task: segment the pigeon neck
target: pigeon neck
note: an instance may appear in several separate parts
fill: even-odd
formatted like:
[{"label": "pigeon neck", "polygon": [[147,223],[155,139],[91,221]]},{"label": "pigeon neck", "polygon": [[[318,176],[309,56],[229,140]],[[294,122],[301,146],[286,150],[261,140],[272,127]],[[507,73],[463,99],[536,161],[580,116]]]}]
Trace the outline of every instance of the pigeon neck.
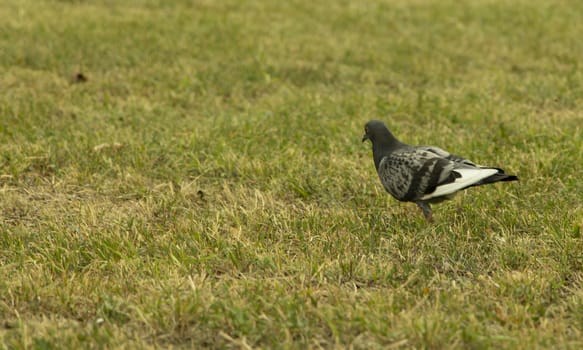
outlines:
[{"label": "pigeon neck", "polygon": [[380,163],[383,157],[387,156],[402,145],[401,141],[400,143],[389,131],[388,135],[381,140],[377,140],[373,144],[373,155],[375,166],[378,172]]}]

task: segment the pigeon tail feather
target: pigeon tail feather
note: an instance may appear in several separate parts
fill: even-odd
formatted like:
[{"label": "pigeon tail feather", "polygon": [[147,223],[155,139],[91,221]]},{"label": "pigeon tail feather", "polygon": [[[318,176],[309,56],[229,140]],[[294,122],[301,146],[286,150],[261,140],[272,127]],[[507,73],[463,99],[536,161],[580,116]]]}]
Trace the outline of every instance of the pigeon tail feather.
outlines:
[{"label": "pigeon tail feather", "polygon": [[486,184],[489,184],[497,182],[516,181],[520,180],[516,177],[518,176],[509,174],[505,174],[502,169],[498,169],[499,172],[488,177],[473,185],[474,186],[478,186]]},{"label": "pigeon tail feather", "polygon": [[428,193],[420,198],[423,200],[427,200],[451,194],[469,187],[478,185],[484,180],[496,174],[498,170],[489,168],[460,168],[453,171],[461,176],[455,178],[455,181],[446,183],[441,185],[438,185],[434,192]]}]

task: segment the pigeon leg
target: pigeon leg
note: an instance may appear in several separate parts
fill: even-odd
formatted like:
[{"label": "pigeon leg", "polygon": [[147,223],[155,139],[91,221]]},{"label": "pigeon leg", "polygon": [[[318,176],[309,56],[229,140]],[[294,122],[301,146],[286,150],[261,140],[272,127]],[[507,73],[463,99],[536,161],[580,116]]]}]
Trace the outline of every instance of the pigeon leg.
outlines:
[{"label": "pigeon leg", "polygon": [[425,217],[428,222],[431,222],[432,220],[432,211],[430,206],[429,203],[420,201],[416,202],[416,203],[421,210],[422,210]]}]

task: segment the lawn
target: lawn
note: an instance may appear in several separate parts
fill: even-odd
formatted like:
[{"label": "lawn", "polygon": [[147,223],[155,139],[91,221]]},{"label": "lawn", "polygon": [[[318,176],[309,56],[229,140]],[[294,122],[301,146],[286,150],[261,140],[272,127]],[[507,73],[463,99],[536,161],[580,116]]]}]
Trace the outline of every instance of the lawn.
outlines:
[{"label": "lawn", "polygon": [[[68,349],[226,348],[479,349],[583,348],[583,1],[426,0],[314,1],[2,0],[0,10],[0,349]],[[371,119],[382,119],[402,142],[435,145],[483,164],[498,166],[520,177],[520,181],[468,189],[451,201],[434,206],[434,223],[427,224],[415,204],[398,202],[385,193],[376,175],[369,143],[360,143],[364,124]]]}]

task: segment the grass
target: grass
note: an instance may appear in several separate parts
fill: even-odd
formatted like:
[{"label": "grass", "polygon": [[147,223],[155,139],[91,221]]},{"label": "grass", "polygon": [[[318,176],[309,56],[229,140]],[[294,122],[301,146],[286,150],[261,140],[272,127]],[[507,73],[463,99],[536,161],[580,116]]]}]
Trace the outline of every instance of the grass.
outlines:
[{"label": "grass", "polygon": [[[583,50],[583,5],[577,1],[367,1],[108,1],[4,0],[0,9],[0,349],[104,348],[445,348],[484,349],[581,348],[583,344],[583,168],[583,71],[579,63]],[[500,166],[520,177],[521,182],[470,189],[453,201],[434,206],[435,224],[427,225],[415,205],[398,203],[385,194],[374,171],[369,144],[360,144],[365,121],[383,119],[401,140],[411,143],[436,145],[484,164]]]}]

